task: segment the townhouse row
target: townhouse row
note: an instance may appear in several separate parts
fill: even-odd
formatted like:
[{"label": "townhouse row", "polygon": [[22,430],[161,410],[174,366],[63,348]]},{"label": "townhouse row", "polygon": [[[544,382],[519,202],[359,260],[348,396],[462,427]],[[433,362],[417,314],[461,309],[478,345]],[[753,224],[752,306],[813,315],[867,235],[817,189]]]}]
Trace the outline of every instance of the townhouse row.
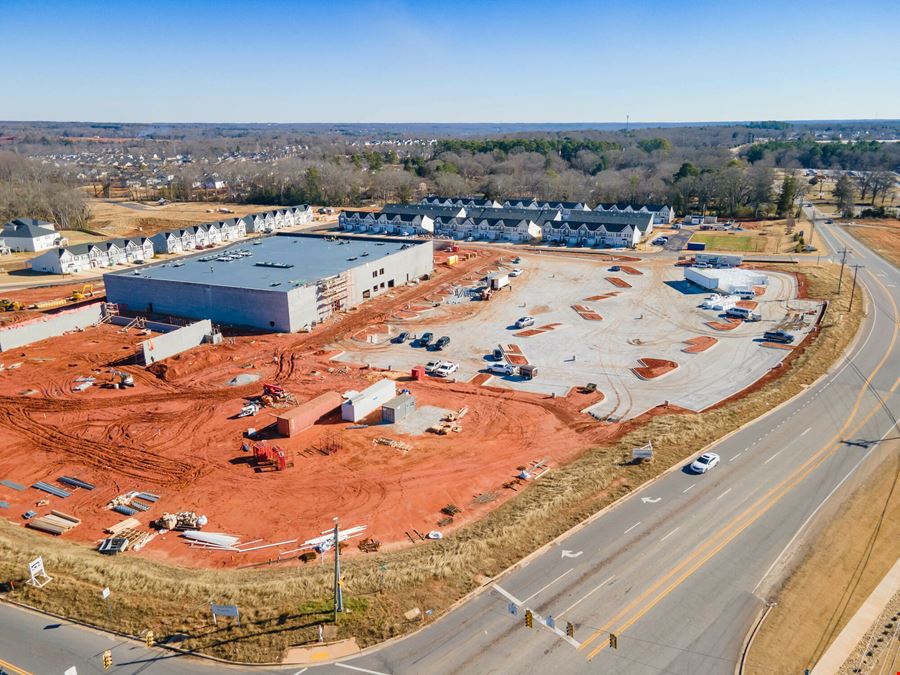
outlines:
[{"label": "townhouse row", "polygon": [[674,210],[671,206],[663,204],[635,204],[623,202],[611,203],[598,203],[593,207],[583,202],[551,201],[541,201],[528,198],[522,199],[508,199],[502,202],[490,199],[467,197],[447,197],[435,195],[431,195],[422,199],[420,203],[425,205],[443,207],[482,208],[515,208],[539,210],[559,210],[566,216],[576,213],[590,211],[605,213],[652,213],[654,224],[661,225],[671,224],[674,220],[675,216]]},{"label": "townhouse row", "polygon": [[161,232],[151,237],[122,238],[84,244],[64,245],[47,251],[31,260],[30,265],[33,270],[46,273],[65,274],[125,264],[143,264],[159,254],[172,254],[201,249],[239,240],[252,233],[269,233],[288,227],[308,223],[312,218],[312,209],[307,204],[220,221],[207,223]]},{"label": "townhouse row", "polygon": [[422,203],[410,205],[387,205],[378,213],[366,211],[346,211],[341,214],[339,221],[343,231],[406,236],[437,236],[460,240],[506,241],[518,243],[552,242],[575,246],[633,247],[653,231],[653,215],[648,212],[601,212],[589,210],[536,209],[523,207],[490,207],[436,206]]}]

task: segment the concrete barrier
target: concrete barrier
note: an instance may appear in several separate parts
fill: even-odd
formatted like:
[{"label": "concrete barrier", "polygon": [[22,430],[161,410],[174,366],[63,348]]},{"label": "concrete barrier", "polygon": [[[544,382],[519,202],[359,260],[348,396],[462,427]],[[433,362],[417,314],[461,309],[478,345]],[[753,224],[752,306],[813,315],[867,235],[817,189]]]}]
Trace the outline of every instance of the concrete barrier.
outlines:
[{"label": "concrete barrier", "polygon": [[149,365],[191,349],[203,343],[205,339],[213,333],[211,320],[203,320],[146,340],[142,343],[144,366]]},{"label": "concrete barrier", "polygon": [[86,328],[95,324],[101,319],[103,303],[98,302],[72,309],[66,310],[50,315],[46,315],[16,324],[0,331],[0,352],[28,345],[49,338],[58,336],[70,331]]}]

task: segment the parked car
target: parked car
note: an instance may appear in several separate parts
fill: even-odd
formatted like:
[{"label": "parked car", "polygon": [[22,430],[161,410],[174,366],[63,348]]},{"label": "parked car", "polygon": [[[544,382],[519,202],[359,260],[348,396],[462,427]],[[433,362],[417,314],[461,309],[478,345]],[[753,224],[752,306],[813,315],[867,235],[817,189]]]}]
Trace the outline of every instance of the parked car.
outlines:
[{"label": "parked car", "polygon": [[522,270],[517,268],[515,268],[508,273],[508,276],[513,277],[517,277],[521,275],[522,274]]},{"label": "parked car", "polygon": [[522,259],[520,257],[516,257],[512,260],[512,264],[513,264],[517,265],[521,263]]},{"label": "parked car", "polygon": [[405,342],[409,339],[409,332],[403,331],[393,338],[392,342],[397,344],[401,344]]},{"label": "parked car", "polygon": [[609,268],[610,273],[611,272],[616,272],[620,271],[620,266],[616,265],[614,265]]},{"label": "parked car", "polygon": [[745,308],[739,307],[732,307],[727,309],[725,313],[727,317],[740,319],[749,322],[753,322],[761,320],[761,316],[757,313],[755,313]]},{"label": "parked car", "polygon": [[449,336],[442,336],[427,348],[431,351],[440,351],[451,342]]},{"label": "parked car", "polygon": [[740,291],[736,294],[743,300],[755,300],[756,296],[755,292],[752,290],[748,291]]},{"label": "parked car", "polygon": [[498,348],[494,348],[491,355],[492,360],[497,361],[502,361],[504,357],[503,349]]},{"label": "parked car", "polygon": [[825,223],[830,225],[835,223],[834,222],[832,219],[827,219],[825,222]]},{"label": "parked car", "polygon": [[534,325],[535,321],[533,317],[529,316],[525,316],[518,319],[515,324],[516,328],[523,328]]},{"label": "parked car", "polygon": [[766,331],[763,335],[764,340],[771,342],[775,342],[779,343],[788,344],[794,341],[795,336],[781,329],[778,329],[773,331]]},{"label": "parked car", "polygon": [[516,369],[513,365],[506,363],[492,363],[487,367],[487,371],[493,374],[507,376],[515,374]]},{"label": "parked car", "polygon": [[457,371],[459,367],[459,365],[455,363],[447,362],[442,362],[433,372],[434,375],[442,377],[446,377]]},{"label": "parked car", "polygon": [[429,332],[425,332],[419,339],[418,341],[421,346],[427,347],[430,343],[433,338],[433,333]]},{"label": "parked car", "polygon": [[426,373],[430,374],[434,374],[437,368],[438,368],[446,363],[443,361],[438,360],[436,361],[430,361],[425,365],[425,369]]},{"label": "parked car", "polygon": [[697,458],[690,466],[691,470],[697,473],[704,474],[709,470],[718,465],[720,461],[719,455],[712,453],[704,453]]}]

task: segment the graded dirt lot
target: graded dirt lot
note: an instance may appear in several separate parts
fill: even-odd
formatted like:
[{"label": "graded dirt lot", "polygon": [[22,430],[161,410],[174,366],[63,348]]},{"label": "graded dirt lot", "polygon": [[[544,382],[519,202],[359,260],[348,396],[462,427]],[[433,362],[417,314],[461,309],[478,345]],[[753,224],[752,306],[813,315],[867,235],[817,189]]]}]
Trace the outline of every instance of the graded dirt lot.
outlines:
[{"label": "graded dirt lot", "polygon": [[[117,201],[98,199],[90,199],[88,204],[92,216],[87,227],[108,237],[150,236],[162,230],[239,217],[276,208],[272,206],[223,203],[195,202],[176,202],[160,205],[126,201]],[[229,209],[230,213],[221,212],[220,209]]]},{"label": "graded dirt lot", "polygon": [[[796,335],[798,344],[813,327],[821,304],[797,298],[796,281],[791,275],[768,272],[770,283],[758,300],[762,321],[754,323],[730,322],[724,332],[708,325],[726,321],[722,312],[699,308],[707,292],[683,280],[683,270],[664,260],[639,265],[642,274],[628,276],[628,288],[615,282],[620,278],[608,276],[608,264],[581,255],[546,253],[523,255],[520,267],[525,271],[488,302],[473,301],[462,287],[453,290],[453,302],[421,312],[419,317],[393,316],[388,322],[389,330],[365,340],[345,339],[334,345],[345,352],[337,359],[406,370],[430,360],[445,359],[460,364],[456,379],[470,381],[490,364],[489,355],[496,348],[503,348],[511,365],[529,363],[538,367],[538,378],[527,381],[516,375],[490,377],[489,385],[564,398],[574,388],[594,383],[605,398],[587,411],[598,418],[630,419],[664,403],[698,412],[752,384],[787,356],[787,350],[766,349],[760,342],[763,331],[783,326]],[[427,332],[450,337],[450,344],[439,352],[428,351],[412,342],[396,345],[388,340],[403,330],[415,336]],[[662,379],[644,380],[634,371],[639,359],[665,359],[678,365]],[[715,349],[684,352],[684,341],[699,337],[714,338],[718,343]],[[515,320],[526,315],[534,316],[535,325],[524,332],[516,328]],[[509,357],[511,343],[522,354]]]},{"label": "graded dirt lot", "polygon": [[875,219],[867,220],[855,219],[853,223],[845,226],[847,231],[894,265],[900,268],[900,221],[892,219]]}]

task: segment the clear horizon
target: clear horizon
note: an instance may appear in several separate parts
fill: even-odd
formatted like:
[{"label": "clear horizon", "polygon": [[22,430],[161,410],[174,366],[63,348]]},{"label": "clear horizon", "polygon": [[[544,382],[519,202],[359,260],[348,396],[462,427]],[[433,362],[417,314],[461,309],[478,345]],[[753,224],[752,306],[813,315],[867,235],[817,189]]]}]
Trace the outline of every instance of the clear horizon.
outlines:
[{"label": "clear horizon", "polygon": [[[895,47],[900,4],[886,0],[861,0],[851,9],[836,1],[784,3],[762,0],[745,9],[710,0],[678,1],[649,0],[626,4],[580,1],[549,5],[532,0],[436,4],[349,0],[332,9],[307,1],[221,2],[214,7],[160,0],[149,13],[143,3],[47,2],[38,7],[19,0],[5,2],[0,38],[16,62],[4,72],[0,119],[28,121],[106,121],[123,123],[324,124],[625,124],[690,124],[758,120],[812,121],[887,120],[900,118],[900,93],[896,86],[900,57]],[[602,122],[564,122],[575,119],[606,120]]]}]

